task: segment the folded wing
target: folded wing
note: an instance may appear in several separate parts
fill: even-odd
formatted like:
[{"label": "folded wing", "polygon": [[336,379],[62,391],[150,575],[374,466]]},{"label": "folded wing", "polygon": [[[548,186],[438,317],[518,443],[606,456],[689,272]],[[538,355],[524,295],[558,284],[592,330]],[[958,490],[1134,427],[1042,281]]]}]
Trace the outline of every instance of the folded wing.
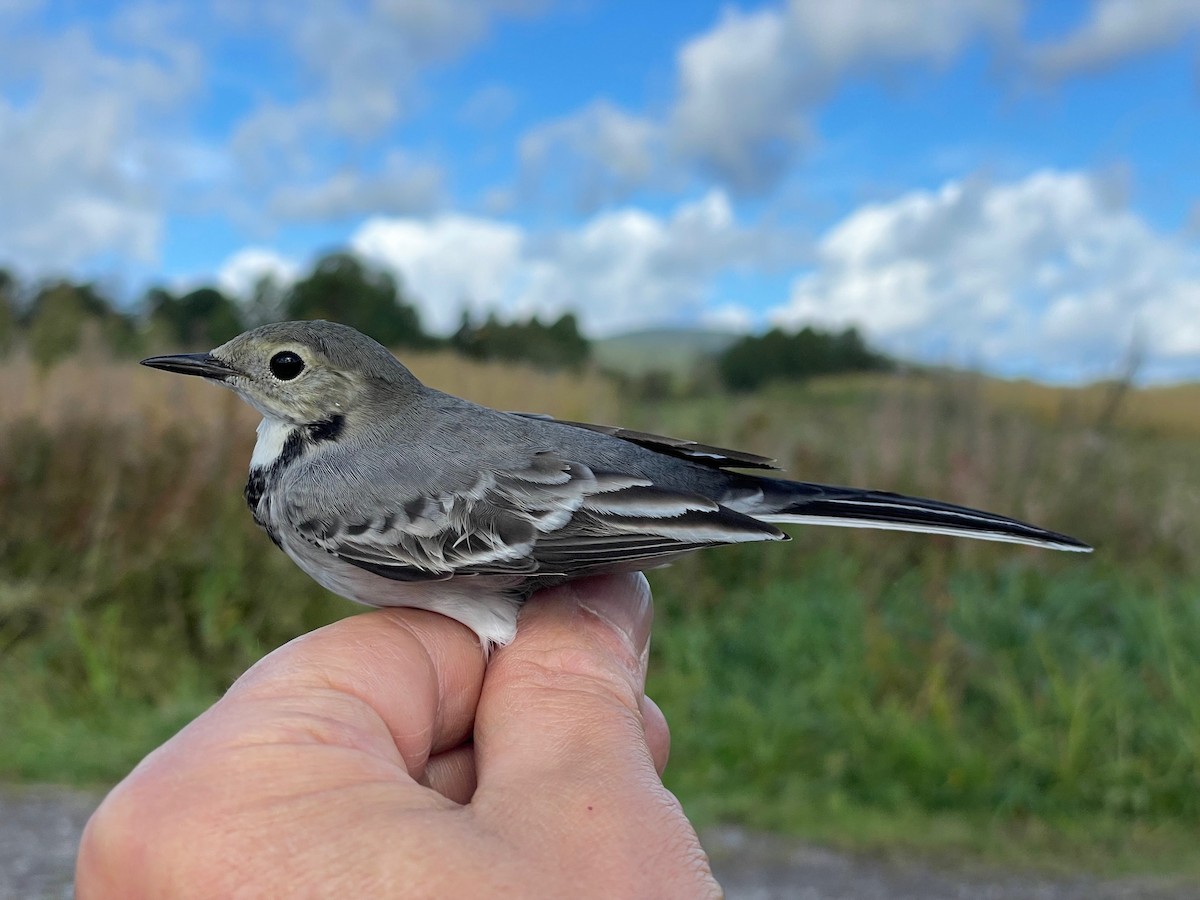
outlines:
[{"label": "folded wing", "polygon": [[771,525],[725,507],[702,495],[664,489],[636,476],[603,472],[545,451],[533,454],[522,466],[503,471],[483,471],[474,484],[463,490],[395,499],[374,510],[357,510],[354,517],[321,515],[319,503],[292,500],[287,515],[303,539],[353,565],[395,580],[439,580],[468,575],[568,576],[640,569],[662,564],[681,553],[709,545],[766,540],[785,540],[787,536]]}]

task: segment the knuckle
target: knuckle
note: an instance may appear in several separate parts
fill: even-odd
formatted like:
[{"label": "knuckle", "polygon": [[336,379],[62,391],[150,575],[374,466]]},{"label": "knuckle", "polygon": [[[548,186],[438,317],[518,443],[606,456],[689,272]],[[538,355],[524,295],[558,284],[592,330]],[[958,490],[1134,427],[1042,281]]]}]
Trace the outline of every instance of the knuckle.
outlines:
[{"label": "knuckle", "polygon": [[138,802],[136,786],[125,781],[111,792],[92,815],[85,828],[78,851],[76,878],[80,898],[100,898],[121,896],[121,885],[145,883],[145,865],[150,857],[147,846],[147,836],[161,833],[156,822],[149,818]]},{"label": "knuckle", "polygon": [[176,896],[199,876],[214,885],[231,872],[229,851],[238,839],[239,828],[213,828],[208,802],[186,791],[172,791],[171,779],[153,765],[148,770],[138,770],[113,789],[97,809],[85,827],[77,857],[76,878],[77,896],[84,900],[146,896]]}]

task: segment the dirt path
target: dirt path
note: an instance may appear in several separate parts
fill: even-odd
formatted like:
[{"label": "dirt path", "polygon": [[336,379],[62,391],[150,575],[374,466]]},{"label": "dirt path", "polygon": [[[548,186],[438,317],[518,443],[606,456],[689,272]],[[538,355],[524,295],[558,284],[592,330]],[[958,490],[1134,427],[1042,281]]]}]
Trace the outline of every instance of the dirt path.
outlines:
[{"label": "dirt path", "polygon": [[836,852],[789,839],[725,828],[706,833],[704,843],[729,900],[953,900],[1197,900],[1200,896],[1200,885],[1141,878],[1103,880],[1089,877],[1055,878],[1024,873],[971,873],[942,871],[921,863],[905,864]]},{"label": "dirt path", "polygon": [[101,798],[101,794],[51,787],[16,787],[0,786],[0,900],[37,900],[72,897],[72,879],[76,847],[85,822]]},{"label": "dirt path", "polygon": [[[1194,900],[1200,896],[1200,885],[1171,884],[1143,879],[1099,880],[1089,878],[1053,879],[1021,874],[976,876],[943,872],[920,865],[907,866],[851,856],[784,839],[751,834],[735,829],[721,829],[707,834],[705,843],[713,857],[714,867],[731,900],[939,900]],[[75,849],[85,821],[100,799],[99,794],[52,787],[0,787],[0,900],[41,900],[45,898],[70,898]]]}]

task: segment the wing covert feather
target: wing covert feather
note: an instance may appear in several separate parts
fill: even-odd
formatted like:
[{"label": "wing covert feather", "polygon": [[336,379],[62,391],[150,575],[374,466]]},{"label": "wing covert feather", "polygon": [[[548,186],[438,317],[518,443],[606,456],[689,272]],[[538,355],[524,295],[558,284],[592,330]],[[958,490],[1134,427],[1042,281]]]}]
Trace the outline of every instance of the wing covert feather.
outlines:
[{"label": "wing covert feather", "polygon": [[319,513],[320,504],[291,499],[286,517],[304,540],[358,567],[395,580],[441,580],[462,575],[563,576],[642,567],[705,545],[786,538],[776,527],[724,507],[708,496],[659,488],[644,477],[599,471],[544,450],[533,454],[520,468],[480,473],[474,483],[460,490],[405,499],[375,510],[359,509],[340,518]]}]

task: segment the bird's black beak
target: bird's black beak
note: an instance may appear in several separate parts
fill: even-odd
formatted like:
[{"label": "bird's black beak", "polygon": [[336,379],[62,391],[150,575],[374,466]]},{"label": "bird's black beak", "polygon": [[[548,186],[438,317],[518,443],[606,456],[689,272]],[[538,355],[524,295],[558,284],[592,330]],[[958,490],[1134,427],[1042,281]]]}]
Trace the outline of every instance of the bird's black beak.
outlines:
[{"label": "bird's black beak", "polygon": [[192,353],[152,357],[142,360],[140,364],[150,367],[176,373],[201,376],[222,382],[231,376],[244,374],[210,353]]}]

